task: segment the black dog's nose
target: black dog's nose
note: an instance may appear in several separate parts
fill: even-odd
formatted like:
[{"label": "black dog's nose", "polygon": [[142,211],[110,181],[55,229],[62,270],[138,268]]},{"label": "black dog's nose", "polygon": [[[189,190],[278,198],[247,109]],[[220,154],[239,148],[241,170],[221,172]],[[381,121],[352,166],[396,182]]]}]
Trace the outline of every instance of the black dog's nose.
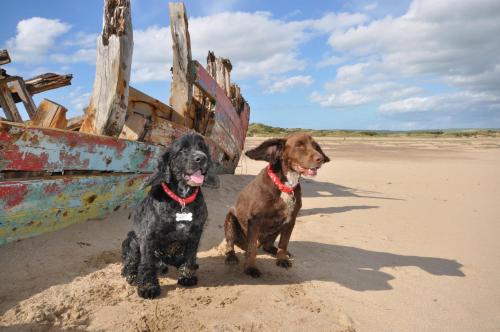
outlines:
[{"label": "black dog's nose", "polygon": [[207,156],[203,153],[196,153],[193,158],[193,159],[196,163],[200,164],[206,161],[207,160]]}]

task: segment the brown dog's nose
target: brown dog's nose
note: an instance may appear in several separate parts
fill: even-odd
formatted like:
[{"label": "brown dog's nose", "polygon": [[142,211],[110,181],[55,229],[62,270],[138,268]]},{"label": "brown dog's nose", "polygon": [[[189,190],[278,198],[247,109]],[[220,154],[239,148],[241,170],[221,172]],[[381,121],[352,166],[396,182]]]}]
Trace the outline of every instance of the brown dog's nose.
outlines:
[{"label": "brown dog's nose", "polygon": [[317,163],[323,163],[324,161],[323,155],[322,157],[320,154],[316,154],[315,157],[314,161]]}]

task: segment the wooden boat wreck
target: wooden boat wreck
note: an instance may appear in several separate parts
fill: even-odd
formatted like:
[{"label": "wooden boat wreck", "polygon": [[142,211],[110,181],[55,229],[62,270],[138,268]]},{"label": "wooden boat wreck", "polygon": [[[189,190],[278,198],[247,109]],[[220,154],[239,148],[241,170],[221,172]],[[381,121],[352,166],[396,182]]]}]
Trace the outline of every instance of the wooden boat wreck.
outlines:
[{"label": "wooden boat wreck", "polygon": [[[186,11],[182,3],[169,3],[173,50],[172,80],[169,106],[129,85],[133,41],[129,0],[105,0],[103,30],[98,40],[95,83],[89,105],[82,116],[71,119],[65,118],[66,108],[45,98],[36,109],[31,94],[70,84],[71,75],[64,76],[49,74],[27,81],[7,74],[5,69],[0,68],[0,105],[7,117],[3,121],[0,117],[0,244],[62,228],[74,223],[102,217],[116,210],[130,207],[145,196],[145,192],[139,188],[155,167],[155,161],[172,140],[186,132],[192,130],[204,135],[219,173],[234,173],[245,141],[249,118],[249,107],[241,95],[239,87],[230,82],[231,62],[209,52],[206,67],[191,59],[190,41]],[[16,107],[16,102],[23,102],[30,119],[24,123]],[[10,62],[8,51],[0,51],[0,66]]]}]

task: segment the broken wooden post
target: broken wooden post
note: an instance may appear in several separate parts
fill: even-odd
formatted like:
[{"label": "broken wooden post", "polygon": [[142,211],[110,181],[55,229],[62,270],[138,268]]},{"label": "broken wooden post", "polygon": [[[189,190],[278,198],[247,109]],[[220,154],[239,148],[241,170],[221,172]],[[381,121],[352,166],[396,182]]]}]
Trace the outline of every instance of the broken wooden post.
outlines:
[{"label": "broken wooden post", "polygon": [[[177,123],[183,124],[191,128],[194,120],[194,110],[192,111],[193,82],[194,80],[191,68],[191,52],[190,37],[188,29],[188,21],[185,7],[183,3],[169,3],[170,21],[172,40],[173,58],[171,91],[170,94],[170,104],[177,114],[173,113],[172,120]],[[184,116],[184,123],[181,122]]]},{"label": "broken wooden post", "polygon": [[121,132],[126,118],[133,47],[133,37],[130,4],[130,0],[105,0],[102,35],[98,38],[95,80],[89,106],[85,110],[85,118],[80,131],[95,134],[113,136],[118,136]]},{"label": "broken wooden post", "polygon": [[[33,100],[31,95],[28,91],[24,81],[21,77],[16,76],[14,80],[9,83],[10,88],[11,92],[13,91],[17,94],[17,98],[22,101],[25,107],[27,113],[30,119],[34,118],[36,111],[36,106]],[[16,102],[16,97],[12,96],[14,101]]]},{"label": "broken wooden post", "polygon": [[12,97],[11,91],[7,84],[16,78],[10,77],[0,78],[0,107],[4,110],[7,120],[13,122],[23,122],[22,118],[19,113],[15,103]]},{"label": "broken wooden post", "polygon": [[32,123],[35,126],[43,127],[48,128],[53,128],[66,129],[68,121],[67,122],[66,115],[67,109],[61,105],[47,99],[43,99],[39,105]]},{"label": "broken wooden post", "polygon": [[6,49],[2,49],[1,51],[0,49],[0,65],[2,65],[10,63],[11,61],[8,51]]},{"label": "broken wooden post", "polygon": [[229,59],[224,58],[215,56],[214,52],[209,51],[207,58],[207,72],[215,79],[218,84],[224,91],[229,98],[231,91],[230,73],[232,69],[232,65]]},{"label": "broken wooden post", "polygon": [[[24,81],[27,91],[30,95],[37,94],[45,91],[54,89],[65,86],[71,85],[72,75],[70,74],[64,75],[60,75],[52,73],[46,73],[32,78]],[[23,101],[20,95],[19,96],[15,89],[11,88],[13,98],[16,103]]]}]

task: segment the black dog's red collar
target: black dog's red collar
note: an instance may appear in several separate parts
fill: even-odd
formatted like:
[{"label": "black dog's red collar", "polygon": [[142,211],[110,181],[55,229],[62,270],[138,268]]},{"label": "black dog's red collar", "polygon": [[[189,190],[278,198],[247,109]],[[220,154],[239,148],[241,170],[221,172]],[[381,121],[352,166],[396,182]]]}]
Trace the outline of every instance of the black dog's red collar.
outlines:
[{"label": "black dog's red collar", "polygon": [[273,172],[270,163],[267,168],[267,173],[268,175],[281,192],[284,192],[288,194],[293,195],[295,187],[296,186],[292,187],[288,186],[282,183],[275,173]]},{"label": "black dog's red collar", "polygon": [[190,196],[185,198],[181,198],[168,188],[168,186],[163,181],[162,186],[166,194],[181,205],[183,208],[188,204],[192,203],[196,198],[199,192],[199,187],[196,188],[194,193]]}]

